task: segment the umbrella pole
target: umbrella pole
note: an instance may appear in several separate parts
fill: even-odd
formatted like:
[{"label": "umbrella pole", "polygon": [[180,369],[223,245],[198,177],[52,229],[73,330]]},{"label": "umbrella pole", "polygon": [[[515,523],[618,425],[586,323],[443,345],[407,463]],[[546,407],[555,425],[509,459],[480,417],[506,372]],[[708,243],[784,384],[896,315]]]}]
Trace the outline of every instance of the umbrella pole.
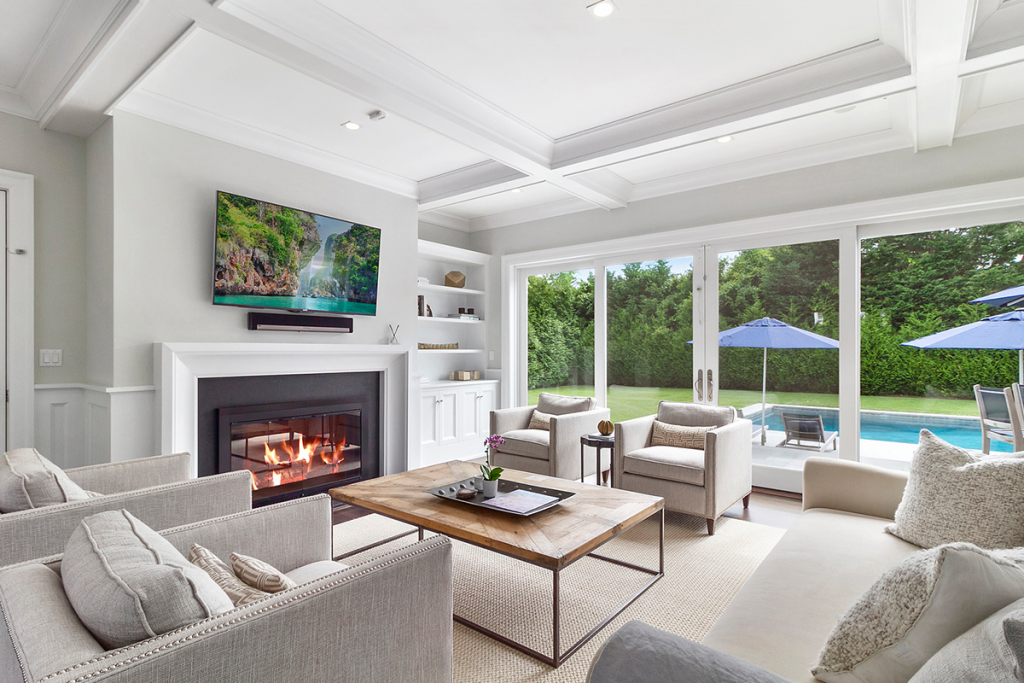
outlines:
[{"label": "umbrella pole", "polygon": [[766,384],[767,362],[767,347],[765,346],[763,354],[763,372],[762,395],[762,414],[761,445],[764,446],[766,442],[765,411],[766,407]]},{"label": "umbrella pole", "polygon": [[1024,385],[1024,349],[1019,349],[1019,384]]}]

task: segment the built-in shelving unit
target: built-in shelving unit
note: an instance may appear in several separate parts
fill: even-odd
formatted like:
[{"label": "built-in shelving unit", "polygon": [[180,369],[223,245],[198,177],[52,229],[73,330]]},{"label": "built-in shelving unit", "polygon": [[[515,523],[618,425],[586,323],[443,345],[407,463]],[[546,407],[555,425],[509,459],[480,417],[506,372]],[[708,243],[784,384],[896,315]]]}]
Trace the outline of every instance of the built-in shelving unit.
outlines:
[{"label": "built-in shelving unit", "polygon": [[[417,351],[417,366],[422,379],[420,414],[420,466],[456,459],[470,459],[483,455],[483,439],[488,435],[490,412],[498,407],[498,380],[486,378],[488,356],[486,348],[486,290],[490,255],[421,240],[419,244],[418,276],[428,281],[418,283],[417,292],[431,308],[432,316],[420,316],[417,320],[417,342],[436,344],[458,343],[459,349],[423,349]],[[445,275],[454,270],[466,275],[464,289],[444,286]],[[456,370],[480,371],[482,380],[450,381],[449,373]],[[479,320],[446,317],[459,312],[459,308],[472,309]]]}]

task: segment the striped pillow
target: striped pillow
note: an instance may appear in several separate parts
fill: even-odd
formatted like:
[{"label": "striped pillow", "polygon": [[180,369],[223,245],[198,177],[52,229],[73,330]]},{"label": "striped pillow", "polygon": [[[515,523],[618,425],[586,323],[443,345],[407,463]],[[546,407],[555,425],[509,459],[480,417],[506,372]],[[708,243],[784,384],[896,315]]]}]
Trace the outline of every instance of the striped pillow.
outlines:
[{"label": "striped pillow", "polygon": [[255,588],[245,583],[233,574],[230,568],[211,551],[197,544],[192,544],[189,555],[189,561],[202,569],[221,587],[231,600],[235,607],[240,607],[268,596],[269,593]]},{"label": "striped pillow", "polygon": [[296,587],[298,584],[286,575],[269,564],[258,559],[236,553],[232,553],[230,558],[232,567],[236,575],[249,586],[268,593],[274,593]]}]

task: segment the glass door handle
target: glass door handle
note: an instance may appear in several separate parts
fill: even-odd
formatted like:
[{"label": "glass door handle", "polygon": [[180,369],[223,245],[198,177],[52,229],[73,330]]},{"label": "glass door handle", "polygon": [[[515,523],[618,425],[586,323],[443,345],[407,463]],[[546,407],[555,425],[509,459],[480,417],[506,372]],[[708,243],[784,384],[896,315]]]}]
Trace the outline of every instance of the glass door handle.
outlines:
[{"label": "glass door handle", "polygon": [[713,376],[713,371],[709,368],[707,371],[708,389],[708,402],[710,403],[714,401],[713,394],[714,389]]},{"label": "glass door handle", "polygon": [[703,402],[703,370],[699,369],[698,368],[697,379],[694,384],[694,389],[697,395],[697,402]]}]

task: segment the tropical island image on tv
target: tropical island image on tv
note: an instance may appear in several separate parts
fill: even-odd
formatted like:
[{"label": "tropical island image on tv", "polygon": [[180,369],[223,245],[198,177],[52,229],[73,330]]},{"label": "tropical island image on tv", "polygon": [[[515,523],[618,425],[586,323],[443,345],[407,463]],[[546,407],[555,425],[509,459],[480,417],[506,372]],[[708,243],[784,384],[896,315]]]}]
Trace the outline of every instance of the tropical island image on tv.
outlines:
[{"label": "tropical island image on tv", "polygon": [[217,231],[214,276],[214,304],[372,315],[376,312],[380,237],[379,229],[224,192],[217,192]]}]

